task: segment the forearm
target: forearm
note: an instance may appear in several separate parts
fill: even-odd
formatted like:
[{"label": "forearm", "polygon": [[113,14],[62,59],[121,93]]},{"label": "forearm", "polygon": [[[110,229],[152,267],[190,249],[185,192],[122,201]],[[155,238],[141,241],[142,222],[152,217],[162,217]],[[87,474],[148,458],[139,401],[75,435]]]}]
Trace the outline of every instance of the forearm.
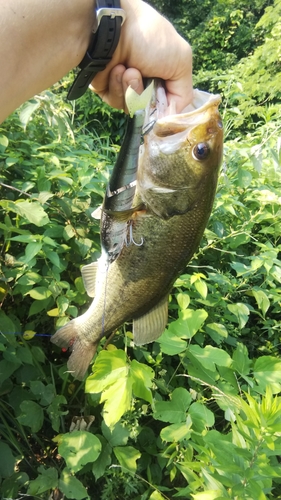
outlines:
[{"label": "forearm", "polygon": [[0,80],[0,122],[22,103],[37,93],[52,85],[80,63],[87,49],[93,24],[95,0],[39,0],[0,0],[1,13],[0,20],[0,31],[1,35],[0,52],[1,69]]}]

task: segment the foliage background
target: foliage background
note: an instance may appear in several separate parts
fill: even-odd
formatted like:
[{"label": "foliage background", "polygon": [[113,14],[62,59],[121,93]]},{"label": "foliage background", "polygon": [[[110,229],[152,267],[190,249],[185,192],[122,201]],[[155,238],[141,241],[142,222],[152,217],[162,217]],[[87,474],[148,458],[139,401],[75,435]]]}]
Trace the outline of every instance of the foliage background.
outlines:
[{"label": "foliage background", "polygon": [[142,348],[133,348],[130,324],[120,330],[105,351],[101,347],[95,362],[95,370],[83,384],[72,380],[65,371],[68,355],[49,344],[49,337],[57,328],[85,310],[90,303],[82,285],[80,267],[99,258],[99,227],[89,214],[99,205],[124,132],[125,116],[110,109],[89,92],[75,106],[65,101],[71,76],[27,103],[4,123],[0,130],[0,231],[1,235],[0,274],[0,393],[0,495],[2,499],[12,498],[132,500],[184,498],[197,500],[228,499],[281,499],[281,370],[280,351],[281,321],[280,312],[281,286],[280,238],[281,218],[280,62],[281,1],[257,0],[247,4],[238,0],[165,1],[155,0],[152,4],[166,15],[192,44],[194,53],[194,78],[196,87],[223,94],[222,113],[225,126],[225,155],[213,213],[198,251],[184,273],[176,282],[170,298],[169,325],[159,341]]}]

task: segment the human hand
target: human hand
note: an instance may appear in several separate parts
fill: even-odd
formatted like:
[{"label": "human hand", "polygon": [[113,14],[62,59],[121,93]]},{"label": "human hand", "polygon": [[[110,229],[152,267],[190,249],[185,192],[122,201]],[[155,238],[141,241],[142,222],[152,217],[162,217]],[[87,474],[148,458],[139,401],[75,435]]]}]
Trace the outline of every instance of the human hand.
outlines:
[{"label": "human hand", "polygon": [[121,0],[121,7],[126,11],[126,20],[121,29],[120,40],[112,59],[104,71],[97,74],[92,82],[91,87],[105,102],[118,109],[125,109],[125,102],[124,97],[126,90],[129,85],[139,94],[143,91],[142,77],[157,77],[165,80],[166,92],[169,104],[173,99],[178,113],[192,101],[192,53],[189,44],[180,36],[169,22],[149,5],[140,0]]}]

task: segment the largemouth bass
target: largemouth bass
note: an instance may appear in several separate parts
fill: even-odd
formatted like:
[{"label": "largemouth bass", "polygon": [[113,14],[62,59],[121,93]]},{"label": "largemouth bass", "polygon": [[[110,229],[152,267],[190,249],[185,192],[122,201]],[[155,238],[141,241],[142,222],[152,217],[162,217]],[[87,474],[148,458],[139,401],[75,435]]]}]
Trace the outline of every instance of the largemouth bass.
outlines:
[{"label": "largemouth bass", "polygon": [[[144,125],[144,142],[140,149],[135,192],[131,209],[126,210],[126,230],[130,245],[121,243],[123,236],[116,238],[119,248],[117,258],[109,260],[107,251],[103,250],[97,265],[90,264],[84,268],[84,280],[88,293],[95,297],[88,310],[82,315],[74,319],[57,331],[51,341],[62,347],[73,347],[68,363],[68,369],[77,380],[83,378],[103,336],[107,337],[126,321],[133,320],[134,343],[139,346],[156,340],[164,330],[168,319],[168,295],[176,278],[182,272],[198,246],[209,218],[213,203],[222,155],[223,135],[222,124],[218,109],[220,96],[195,90],[193,102],[180,114],[175,114],[168,109],[165,91],[160,82],[156,82],[154,94],[146,111]],[[125,222],[120,212],[113,210],[110,216],[109,240],[111,227],[120,219]]]}]

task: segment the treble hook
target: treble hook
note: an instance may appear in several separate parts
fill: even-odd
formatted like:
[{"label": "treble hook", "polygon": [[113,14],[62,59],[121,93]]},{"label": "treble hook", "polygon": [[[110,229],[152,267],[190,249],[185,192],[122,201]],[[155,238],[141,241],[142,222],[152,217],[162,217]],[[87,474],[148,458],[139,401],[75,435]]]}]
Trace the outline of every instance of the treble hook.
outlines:
[{"label": "treble hook", "polygon": [[135,244],[134,245],[139,247],[143,245],[144,241],[143,237],[141,237],[141,241],[142,242],[138,243],[134,240],[133,233],[133,228],[132,221],[130,221],[129,226],[129,242],[126,235],[125,243],[127,247],[131,244]]}]

